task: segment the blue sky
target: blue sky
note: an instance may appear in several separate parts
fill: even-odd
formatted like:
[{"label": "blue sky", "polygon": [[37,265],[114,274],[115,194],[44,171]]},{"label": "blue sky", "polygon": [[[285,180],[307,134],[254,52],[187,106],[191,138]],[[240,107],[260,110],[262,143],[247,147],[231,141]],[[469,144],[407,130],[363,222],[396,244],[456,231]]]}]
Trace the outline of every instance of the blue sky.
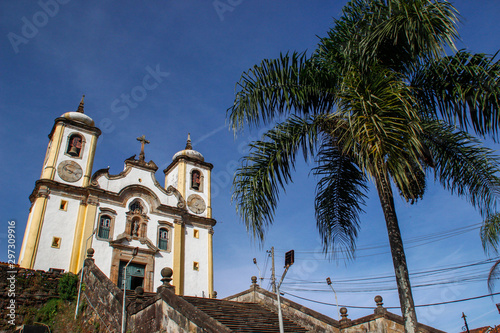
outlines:
[{"label": "blue sky", "polygon": [[[2,175],[0,238],[0,261],[6,261],[6,231],[9,218],[17,221],[18,243],[20,247],[28,214],[29,196],[40,174],[52,122],[64,112],[76,110],[82,94],[86,94],[85,111],[102,130],[93,171],[110,166],[112,174],[120,173],[126,158],[139,152],[140,146],[136,138],[144,133],[151,142],[146,148],[146,157],[161,167],[156,178],[163,184],[162,169],[169,164],[173,155],[184,147],[187,133],[191,133],[194,146],[213,165],[213,213],[218,222],[214,235],[215,265],[215,288],[221,298],[246,289],[250,283],[250,276],[259,274],[251,259],[256,258],[263,271],[270,246],[276,247],[277,271],[281,275],[285,251],[296,249],[296,263],[289,271],[283,288],[288,298],[336,318],[336,308],[299,299],[289,294],[327,303],[334,303],[333,294],[324,281],[328,275],[332,278],[340,304],[347,305],[351,319],[372,313],[372,309],[356,309],[351,306],[374,306],[373,296],[382,294],[386,306],[399,306],[384,220],[375,191],[371,188],[361,223],[357,257],[354,261],[328,261],[319,253],[321,248],[315,225],[313,206],[315,179],[309,173],[310,164],[300,163],[293,182],[282,196],[275,220],[262,247],[248,236],[231,203],[231,178],[249,141],[259,136],[259,131],[247,131],[235,138],[226,126],[226,110],[233,102],[235,85],[242,72],[263,59],[278,57],[280,52],[314,50],[319,36],[324,36],[334,17],[338,17],[345,1],[258,1],[240,0],[202,1],[62,1],[43,0],[38,1],[0,1],[0,71],[0,88]],[[411,207],[399,198],[396,202],[410,271],[414,288],[415,304],[428,304],[468,298],[488,294],[485,277],[490,265],[486,264],[441,271],[445,268],[471,264],[488,259],[481,247],[477,225],[482,219],[467,203],[432,185],[423,201]],[[462,38],[457,47],[492,54],[500,48],[500,3],[490,0],[464,1],[453,2],[464,18],[459,30]],[[462,310],[468,317],[470,327],[499,324],[499,316],[494,304],[500,301],[498,297],[417,309],[419,321],[446,331],[459,332],[463,324]],[[152,71],[158,73],[156,84],[145,91],[143,78]],[[127,102],[124,96],[132,94],[138,98]],[[269,264],[263,275],[269,279]],[[498,145],[488,142],[492,148],[498,149]],[[267,278],[262,286],[269,287]]]}]

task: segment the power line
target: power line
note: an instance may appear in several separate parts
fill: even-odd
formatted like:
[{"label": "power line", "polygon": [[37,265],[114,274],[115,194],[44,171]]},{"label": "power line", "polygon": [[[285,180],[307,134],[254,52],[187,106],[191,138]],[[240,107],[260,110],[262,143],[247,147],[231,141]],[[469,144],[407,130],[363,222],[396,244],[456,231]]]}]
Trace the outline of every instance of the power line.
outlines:
[{"label": "power line", "polygon": [[[451,265],[435,269],[429,269],[416,272],[410,274],[413,288],[430,288],[438,286],[451,285],[462,285],[486,281],[489,271],[489,267],[480,267],[494,262],[499,258],[492,258],[484,260]],[[397,291],[394,274],[393,275],[376,276],[359,278],[355,278],[333,281],[338,292],[347,293],[364,293],[384,291]],[[311,281],[290,277],[284,284],[287,291],[314,292],[327,292],[328,290],[324,281]],[[324,285],[324,289],[318,288]]]},{"label": "power line", "polygon": [[[432,287],[451,284],[455,285],[459,285],[476,282],[482,281],[486,282],[487,278],[486,276],[478,276],[462,280],[458,283],[456,280],[452,281],[446,281],[435,283],[429,283],[412,285],[412,289],[423,288],[428,287]],[[376,287],[361,289],[348,289],[336,288],[337,292],[342,293],[364,293],[386,291],[398,291],[396,286],[384,286],[382,287]],[[287,289],[289,290],[307,292],[328,292],[328,289],[320,289],[296,288],[292,288],[288,287]]]},{"label": "power line", "polygon": [[[500,292],[496,292],[498,293],[494,293],[462,299],[456,300],[434,303],[415,305],[415,307],[425,307],[443,305],[448,304],[468,301],[498,295],[500,294]],[[315,303],[331,306],[336,306],[336,304],[329,303],[310,299],[292,294],[287,292],[282,293],[304,300]],[[374,309],[374,307],[361,306],[347,305],[338,305],[346,308],[369,309]],[[384,308],[389,309],[398,309],[401,307],[396,307],[392,306],[390,307],[384,306]]]},{"label": "power line", "polygon": [[[481,227],[482,223],[474,224],[442,232],[431,233],[410,238],[404,242],[406,244],[421,243],[410,246],[404,246],[408,249],[422,246],[439,241],[464,234],[478,229]],[[388,244],[382,244],[378,245],[361,248],[356,249],[356,251],[364,251],[383,248],[387,248]],[[302,251],[298,250],[294,252],[297,254],[323,254],[323,251],[309,250]],[[359,258],[363,257],[367,257],[391,253],[388,251],[383,252],[373,253],[370,254],[355,256]],[[316,258],[313,260],[330,260],[327,258]],[[332,251],[335,253],[343,253],[343,251],[339,250],[337,251]],[[285,251],[280,249],[279,251],[281,252]],[[341,259],[346,259],[344,258],[338,258]]]},{"label": "power line", "polygon": [[[414,277],[412,278],[423,276],[436,275],[440,273],[449,272],[456,270],[482,265],[490,264],[500,259],[500,257],[492,258],[480,261],[469,262],[461,264],[457,266],[451,266],[414,272],[410,272],[410,277]],[[371,276],[360,278],[353,278],[337,280],[331,281],[337,284],[344,284],[342,283],[352,284],[355,282],[362,283],[362,281],[368,281],[365,283],[376,283],[372,280],[389,280],[381,282],[392,282],[395,278],[393,274],[387,274],[389,275],[375,276]],[[289,277],[286,279],[298,282],[316,284],[325,284],[325,281],[311,281],[299,279],[294,279],[293,277]],[[283,284],[290,284],[290,282],[286,282]],[[478,273],[476,270],[474,272]]]}]

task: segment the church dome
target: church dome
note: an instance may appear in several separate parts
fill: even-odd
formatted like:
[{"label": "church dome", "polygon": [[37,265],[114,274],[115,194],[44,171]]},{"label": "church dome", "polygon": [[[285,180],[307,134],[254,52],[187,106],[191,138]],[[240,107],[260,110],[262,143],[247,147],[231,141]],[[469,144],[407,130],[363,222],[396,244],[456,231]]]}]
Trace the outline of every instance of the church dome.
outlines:
[{"label": "church dome", "polygon": [[192,149],[191,139],[190,138],[190,134],[188,134],[188,138],[187,143],[185,149],[178,152],[173,156],[172,160],[174,160],[181,156],[186,156],[197,160],[204,161],[204,157],[201,153],[197,151]]},{"label": "church dome", "polygon": [[94,122],[90,117],[83,113],[77,112],[67,112],[60,116],[77,122],[80,122],[90,126],[94,126],[95,123]]},{"label": "church dome", "polygon": [[69,112],[64,113],[61,117],[78,122],[83,123],[90,126],[94,126],[94,121],[90,117],[85,114],[84,113],[84,99],[85,95],[83,95],[77,111]]}]

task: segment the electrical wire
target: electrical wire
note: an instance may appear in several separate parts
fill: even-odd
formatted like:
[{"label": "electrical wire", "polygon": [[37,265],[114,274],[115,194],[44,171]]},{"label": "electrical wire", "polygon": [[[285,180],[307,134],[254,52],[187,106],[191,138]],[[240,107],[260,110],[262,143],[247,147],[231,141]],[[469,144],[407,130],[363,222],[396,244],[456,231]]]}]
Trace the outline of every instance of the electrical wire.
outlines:
[{"label": "electrical wire", "polygon": [[[450,284],[458,285],[482,281],[486,281],[489,270],[488,266],[485,270],[478,266],[488,265],[498,260],[500,257],[474,262],[469,262],[447,266],[410,273],[412,280],[419,281],[412,286],[414,288],[422,288],[440,286]],[[362,293],[382,291],[397,291],[395,284],[395,278],[393,274],[390,275],[372,276],[366,276],[355,278],[344,279],[333,281],[335,285],[343,284],[351,288],[336,288],[337,292],[353,293],[357,292]],[[404,248],[413,248],[422,246],[454,237],[476,230],[480,228],[481,223],[476,223],[471,225],[451,230],[412,237],[405,241],[405,244],[412,244]],[[308,301],[331,306],[337,306],[335,304],[313,300],[289,293],[287,290],[303,292],[328,292],[328,289],[315,289],[307,285],[321,284],[324,285],[326,281],[311,281],[296,279],[290,277],[286,280],[291,280],[295,282],[283,282],[284,287],[283,293],[294,297]],[[435,303],[416,305],[416,307],[420,307],[433,306],[468,301],[496,295],[500,293],[489,294],[457,300]],[[387,244],[383,244],[361,248],[356,251],[368,251],[383,248],[387,248]],[[323,251],[295,251],[297,260],[297,255],[306,254],[323,254]],[[387,252],[368,253],[357,257],[368,257],[391,253]],[[352,306],[345,306],[351,308],[370,309],[374,307]],[[307,258],[307,260],[331,260],[327,258]],[[388,309],[396,309],[400,307],[384,307]],[[370,288],[364,287],[362,285],[370,285]],[[296,285],[301,282],[300,288]],[[281,249],[277,252],[284,252]],[[282,257],[280,254],[275,257]]]},{"label": "electrical wire", "polygon": [[[423,276],[432,276],[444,272],[448,273],[457,270],[465,268],[473,267],[481,265],[487,265],[493,263],[499,259],[500,257],[497,257],[479,261],[463,263],[457,266],[445,266],[440,268],[434,269],[425,270],[414,272],[410,272],[409,274],[411,278]],[[394,281],[394,274],[386,274],[388,275],[376,276],[365,276],[361,278],[357,278],[353,277],[348,279],[332,280],[333,284],[350,284],[357,283],[361,284],[363,283],[368,284],[377,283],[373,280],[388,280],[383,282],[390,282]],[[316,284],[324,284],[326,281],[311,281],[299,279],[296,279],[292,277],[288,277],[287,280],[290,280],[298,282]],[[284,282],[285,285],[290,282]]]},{"label": "electrical wire", "polygon": [[[456,300],[425,304],[415,305],[415,307],[425,307],[442,305],[467,301],[474,300],[491,296],[500,295],[500,291],[496,293],[494,293],[478,296],[472,297]],[[310,299],[303,297],[298,296],[287,292],[282,293],[304,300],[315,303],[331,306],[338,306],[335,304],[329,303]],[[347,305],[339,305],[339,306],[348,308],[367,309],[373,309],[374,307],[361,306]],[[384,308],[389,309],[398,309],[401,307],[389,306],[391,307],[384,306]]]},{"label": "electrical wire", "polygon": [[[405,248],[408,249],[423,246],[432,243],[441,241],[446,239],[464,234],[472,231],[477,230],[481,227],[482,223],[474,224],[442,232],[437,232],[413,237],[407,239],[404,243],[406,244]],[[378,249],[383,248],[387,248],[388,244],[379,244],[381,245],[370,246],[356,249],[357,252]],[[307,250],[303,251],[297,250],[294,254],[324,254],[324,251],[311,250]],[[358,258],[375,256],[390,253],[390,251],[380,252],[355,256]],[[331,260],[328,258],[315,258],[310,260]],[[338,251],[333,251],[333,253],[344,253],[340,250],[336,250]],[[281,249],[277,249],[278,252],[285,252],[285,250]],[[415,243],[419,243],[411,246],[407,245]],[[284,256],[278,255],[274,255],[277,257],[282,257]],[[337,258],[340,259],[348,259],[346,258]]]}]

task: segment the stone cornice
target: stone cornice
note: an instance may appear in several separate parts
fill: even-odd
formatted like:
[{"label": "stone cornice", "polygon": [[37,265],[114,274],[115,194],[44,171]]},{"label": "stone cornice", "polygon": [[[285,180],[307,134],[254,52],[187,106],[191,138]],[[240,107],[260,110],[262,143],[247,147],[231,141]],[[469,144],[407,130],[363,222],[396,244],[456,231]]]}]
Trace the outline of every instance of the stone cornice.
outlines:
[{"label": "stone cornice", "polygon": [[[59,191],[86,201],[89,196],[97,197],[100,203],[109,203],[125,207],[126,203],[126,196],[123,190],[118,194],[92,186],[86,187],[81,187],[58,182],[53,180],[40,179],[35,182],[35,186],[33,191],[29,198],[32,204],[37,196],[48,191]],[[191,224],[194,223],[207,226],[213,226],[217,223],[215,219],[197,216],[188,212],[183,204],[179,200],[177,207],[160,204],[156,207],[151,207],[151,213],[161,215],[178,216],[184,221]],[[135,186],[126,188],[126,192],[141,193],[157,199],[155,194],[145,186]],[[178,195],[183,200],[178,191],[174,187],[169,187],[169,191],[162,190],[168,195]],[[185,208],[178,208],[182,206]]]},{"label": "stone cornice", "polygon": [[128,168],[130,164],[131,165],[137,168],[145,170],[153,173],[157,171],[158,167],[152,160],[148,162],[139,160],[135,160],[135,155],[130,158],[125,160],[125,164]]},{"label": "stone cornice", "polygon": [[57,123],[61,122],[82,129],[84,129],[95,135],[99,137],[102,133],[100,129],[94,126],[90,126],[86,124],[79,122],[74,121],[63,117],[59,117],[55,119],[53,128],[52,129],[48,136],[50,140],[51,139],[55,129]]},{"label": "stone cornice", "polygon": [[[130,242],[133,238],[131,236],[120,234],[117,239],[109,242],[110,246],[114,248],[117,248],[123,250],[128,250],[132,251],[135,247],[129,245],[123,244],[122,243],[125,239]],[[149,254],[155,254],[159,252],[159,249],[155,246],[153,244],[149,239],[145,238],[139,238],[139,242],[144,245],[148,247],[147,249],[143,248],[139,248],[139,252],[143,252]]]},{"label": "stone cornice", "polygon": [[164,174],[166,174],[177,164],[179,160],[185,160],[191,163],[191,164],[203,167],[206,169],[212,170],[213,168],[213,164],[196,159],[185,155],[180,155],[182,156],[178,156],[174,161],[173,159],[172,163],[163,170]]}]

